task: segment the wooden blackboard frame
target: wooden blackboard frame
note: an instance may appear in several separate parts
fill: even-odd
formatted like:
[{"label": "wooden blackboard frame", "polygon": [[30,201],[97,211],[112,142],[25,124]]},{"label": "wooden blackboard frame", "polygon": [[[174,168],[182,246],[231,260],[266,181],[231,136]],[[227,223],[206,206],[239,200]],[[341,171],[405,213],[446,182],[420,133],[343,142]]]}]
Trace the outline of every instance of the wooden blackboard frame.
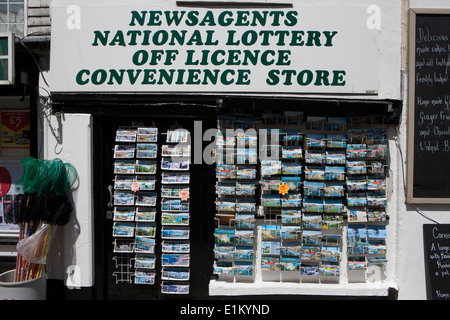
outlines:
[{"label": "wooden blackboard frame", "polygon": [[414,185],[414,153],[415,143],[414,139],[415,113],[415,79],[414,75],[416,62],[415,56],[416,48],[416,15],[423,14],[450,15],[450,9],[434,8],[414,8],[409,11],[408,62],[408,102],[407,125],[407,174],[406,203],[413,203],[446,204],[450,203],[450,198],[432,198],[414,197],[413,193]]}]

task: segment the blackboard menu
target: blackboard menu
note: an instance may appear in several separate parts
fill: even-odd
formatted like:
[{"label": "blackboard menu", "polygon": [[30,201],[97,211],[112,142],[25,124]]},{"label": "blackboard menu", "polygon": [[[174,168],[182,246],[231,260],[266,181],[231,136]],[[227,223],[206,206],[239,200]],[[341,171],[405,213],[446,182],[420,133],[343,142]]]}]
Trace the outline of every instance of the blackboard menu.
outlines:
[{"label": "blackboard menu", "polygon": [[438,14],[417,14],[415,22],[415,42],[411,49],[415,51],[409,56],[414,59],[414,67],[410,71],[410,86],[414,82],[413,87],[409,89],[415,94],[410,97],[409,108],[415,108],[410,114],[414,129],[409,136],[412,141],[412,152],[408,155],[413,158],[412,177],[412,198],[438,199],[433,202],[447,202],[438,200],[450,198],[450,148],[450,15]]},{"label": "blackboard menu", "polygon": [[424,248],[427,294],[427,299],[438,300],[450,300],[450,224],[423,224]]}]

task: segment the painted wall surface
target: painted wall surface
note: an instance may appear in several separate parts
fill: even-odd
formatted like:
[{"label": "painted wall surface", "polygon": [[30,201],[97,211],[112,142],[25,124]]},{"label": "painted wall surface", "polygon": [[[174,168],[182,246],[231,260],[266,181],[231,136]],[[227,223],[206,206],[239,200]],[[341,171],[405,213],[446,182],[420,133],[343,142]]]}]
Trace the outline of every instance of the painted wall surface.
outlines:
[{"label": "painted wall surface", "polygon": [[93,203],[92,176],[92,135],[91,116],[87,114],[79,114],[49,115],[49,109],[43,108],[40,111],[41,120],[43,125],[42,158],[47,159],[59,158],[63,161],[74,165],[78,174],[78,182],[70,193],[75,208],[71,215],[70,223],[56,229],[55,234],[49,254],[48,269],[48,278],[53,279],[63,279],[68,287],[88,287],[94,284],[94,274]]}]

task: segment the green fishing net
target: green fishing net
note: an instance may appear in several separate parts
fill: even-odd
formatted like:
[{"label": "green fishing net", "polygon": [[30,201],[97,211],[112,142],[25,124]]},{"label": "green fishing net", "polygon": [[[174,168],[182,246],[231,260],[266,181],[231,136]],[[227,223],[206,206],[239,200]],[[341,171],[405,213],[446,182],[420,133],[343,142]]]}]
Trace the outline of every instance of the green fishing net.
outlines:
[{"label": "green fishing net", "polygon": [[35,194],[40,195],[45,192],[52,192],[57,195],[65,195],[68,189],[75,185],[78,179],[77,171],[73,165],[68,163],[64,163],[62,160],[57,158],[52,160],[41,160],[30,157],[22,159],[22,163],[24,166],[24,171],[22,177],[17,182],[18,185],[22,185],[24,194]]}]

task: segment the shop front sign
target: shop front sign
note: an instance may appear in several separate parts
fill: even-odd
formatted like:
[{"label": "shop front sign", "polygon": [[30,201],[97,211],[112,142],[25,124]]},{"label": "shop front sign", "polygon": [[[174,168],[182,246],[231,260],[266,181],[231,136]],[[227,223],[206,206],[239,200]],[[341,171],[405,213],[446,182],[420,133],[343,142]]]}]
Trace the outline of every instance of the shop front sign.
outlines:
[{"label": "shop front sign", "polygon": [[124,3],[99,1],[92,3],[59,0],[54,3],[52,16],[51,87],[52,92],[123,92],[252,93],[281,93],[294,94],[313,93],[376,94],[378,89],[378,59],[377,40],[380,32],[379,26],[368,22],[373,20],[373,12],[364,7],[349,7],[295,6],[287,8],[237,8],[177,7],[173,1],[152,1],[144,5],[138,1]]}]

